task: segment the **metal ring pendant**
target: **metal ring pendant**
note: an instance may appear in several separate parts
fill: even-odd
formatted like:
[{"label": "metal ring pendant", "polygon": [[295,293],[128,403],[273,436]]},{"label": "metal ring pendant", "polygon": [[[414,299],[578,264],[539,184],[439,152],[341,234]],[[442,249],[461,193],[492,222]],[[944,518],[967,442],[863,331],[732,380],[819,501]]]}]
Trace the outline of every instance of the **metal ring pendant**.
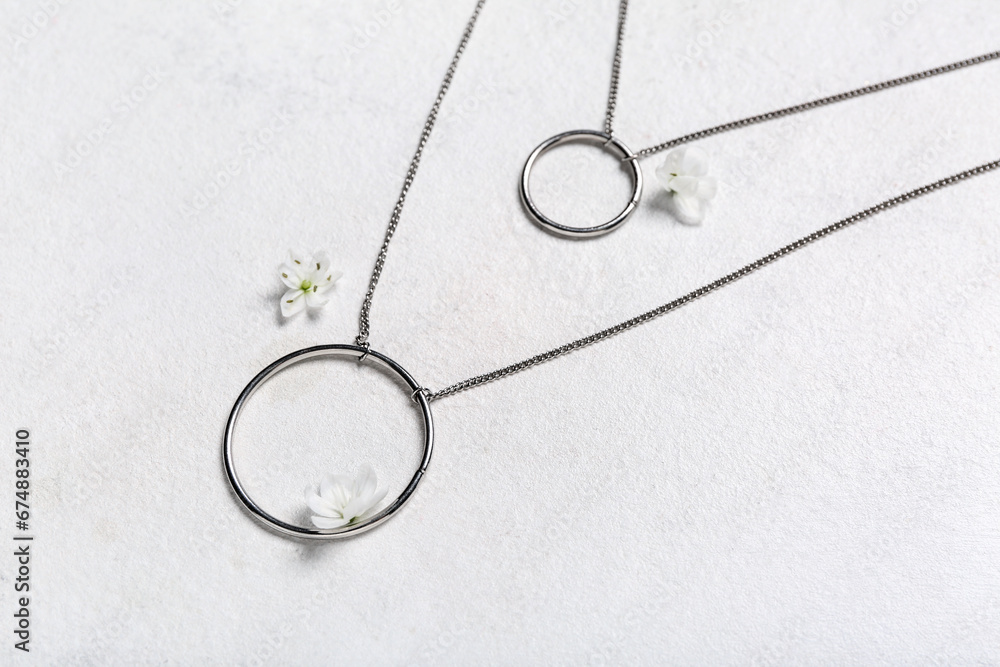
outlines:
[{"label": "metal ring pendant", "polygon": [[[556,135],[539,144],[529,156],[523,169],[520,184],[520,192],[523,204],[532,218],[544,229],[560,236],[577,238],[598,236],[611,232],[623,223],[637,208],[642,192],[642,174],[637,157],[623,142],[604,132],[588,130],[575,130]],[[613,220],[591,227],[573,227],[556,222],[540,211],[531,197],[529,183],[531,170],[536,160],[547,151],[562,144],[570,142],[586,142],[600,145],[629,163],[633,187],[631,198],[625,208]]]},{"label": "metal ring pendant", "polygon": [[[225,429],[223,452],[224,464],[229,481],[238,498],[254,517],[276,532],[293,537],[322,540],[347,538],[371,529],[386,521],[402,508],[415,491],[429,464],[433,446],[433,420],[429,404],[422,388],[399,364],[378,352],[354,345],[322,345],[303,349],[282,357],[265,368],[245,387],[234,404]],[[370,517],[355,524],[336,529],[325,530],[303,527],[287,523],[271,515],[253,501],[241,484],[233,462],[233,439],[235,427],[242,408],[259,387],[273,376],[291,365],[313,358],[328,356],[340,356],[369,360],[387,369],[404,381],[411,390],[411,398],[417,403],[422,416],[424,436],[423,449],[420,465],[402,493],[386,507]]]}]

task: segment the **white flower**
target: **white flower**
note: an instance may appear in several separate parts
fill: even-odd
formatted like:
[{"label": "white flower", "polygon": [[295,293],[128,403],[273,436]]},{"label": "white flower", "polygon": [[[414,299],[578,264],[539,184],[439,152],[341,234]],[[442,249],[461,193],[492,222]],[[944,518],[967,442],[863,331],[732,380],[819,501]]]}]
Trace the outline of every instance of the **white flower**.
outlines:
[{"label": "white flower", "polygon": [[705,151],[697,147],[692,146],[678,148],[667,154],[663,163],[655,172],[659,182],[671,194],[677,214],[681,221],[690,224],[697,224],[702,221],[707,210],[708,201],[715,196],[717,189],[716,179],[708,175],[708,157]]},{"label": "white flower", "polygon": [[331,270],[329,259],[325,253],[319,251],[314,257],[304,256],[290,251],[290,260],[281,266],[281,279],[288,289],[281,298],[281,312],[283,316],[289,317],[301,311],[307,306],[311,308],[319,308],[327,303],[328,298],[325,294],[342,274]]},{"label": "white flower", "polygon": [[338,474],[326,475],[318,487],[310,486],[305,489],[305,501],[314,514],[311,519],[316,527],[322,529],[333,529],[349,525],[368,515],[386,495],[387,489],[378,489],[376,473],[371,466],[366,464],[361,469],[356,477]]}]

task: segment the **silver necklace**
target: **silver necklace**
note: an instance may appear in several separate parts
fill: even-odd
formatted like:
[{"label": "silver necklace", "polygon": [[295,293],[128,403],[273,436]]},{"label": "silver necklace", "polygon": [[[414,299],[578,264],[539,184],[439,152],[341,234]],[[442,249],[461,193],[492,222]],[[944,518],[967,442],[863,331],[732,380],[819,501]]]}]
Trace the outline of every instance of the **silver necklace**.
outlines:
[{"label": "silver necklace", "polygon": [[[236,399],[227,422],[223,442],[223,460],[228,479],[239,500],[254,517],[276,532],[291,537],[314,539],[335,539],[349,537],[376,527],[396,514],[412,496],[428,468],[434,444],[433,418],[430,405],[434,401],[505,377],[606,339],[652,320],[738,280],[791,253],[864,219],[908,201],[1000,167],[1000,160],[989,162],[893,197],[815,231],[716,280],[662,305],[623,322],[511,365],[458,382],[437,391],[432,391],[422,386],[397,362],[371,348],[369,341],[371,308],[376,288],[409,191],[441,106],[486,0],[478,0],[453,57],[425,122],[377,257],[359,317],[359,332],[353,344],[318,345],[293,352],[271,363],[253,378]],[[262,508],[250,497],[241,483],[234,464],[233,451],[235,428],[242,410],[255,391],[281,370],[306,360],[319,357],[341,357],[379,365],[402,380],[421,414],[423,450],[420,463],[402,493],[385,507],[368,518],[341,528],[325,530],[293,525],[275,517]],[[526,186],[531,164],[545,150],[570,139],[566,135],[581,135],[584,139],[599,138],[606,148],[612,147],[634,165],[639,158],[689,141],[926,78],[1000,57],[1000,51],[837,95],[725,124],[680,137],[634,154],[612,136],[612,124],[617,97],[617,87],[628,0],[622,0],[618,18],[618,34],[604,132],[578,131],[556,136],[539,146],[528,160],[522,180],[522,192],[529,204]],[[629,215],[637,203],[641,184],[641,172],[634,166],[636,192],[624,215]],[[570,235],[596,235],[610,230],[596,230],[574,229]],[[558,223],[540,221],[543,226],[556,225],[558,233],[566,233]]]},{"label": "silver necklace", "polygon": [[[521,174],[520,191],[522,201],[530,217],[545,230],[563,237],[579,238],[600,236],[619,228],[631,215],[639,204],[643,187],[642,173],[638,163],[641,159],[676,146],[724,132],[765,122],[929,78],[1000,58],[1000,50],[908,75],[734,121],[675,138],[635,152],[613,134],[613,122],[617,104],[618,88],[629,0],[620,0],[617,27],[617,36],[603,130],[574,130],[558,134],[545,140],[534,149],[527,159]],[[531,171],[538,158],[550,149],[569,142],[582,142],[594,144],[607,150],[628,165],[632,183],[632,193],[629,201],[619,214],[607,222],[589,227],[575,227],[554,221],[543,213],[532,199],[529,186]]]}]

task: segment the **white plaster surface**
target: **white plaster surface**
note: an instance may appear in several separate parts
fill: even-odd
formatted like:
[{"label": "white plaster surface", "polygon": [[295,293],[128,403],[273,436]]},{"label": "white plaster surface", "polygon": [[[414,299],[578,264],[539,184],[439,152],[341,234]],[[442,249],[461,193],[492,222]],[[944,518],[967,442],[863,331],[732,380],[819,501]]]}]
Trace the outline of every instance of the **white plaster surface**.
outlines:
[{"label": "white plaster surface", "polygon": [[[344,543],[302,545],[270,534],[249,518],[228,489],[220,460],[221,436],[231,402],[260,367],[300,346],[352,340],[368,275],[423,121],[472,5],[471,0],[182,2],[7,0],[0,8],[0,261],[2,272],[0,412],[2,538],[11,545],[14,430],[32,433],[32,652],[25,657],[12,649],[14,557],[0,549],[1,664],[725,664],[1000,664],[1000,224],[1000,173],[982,176],[864,222],[652,324],[533,370],[434,404],[439,439],[429,475],[410,508],[378,530]],[[433,389],[513,362],[652,308],[809,232],[894,194],[1000,157],[1000,62],[701,142],[722,185],[702,227],[677,224],[651,186],[634,218],[612,236],[577,244],[543,234],[523,214],[515,187],[523,159],[539,141],[562,130],[601,127],[617,10],[612,0],[490,0],[458,73],[409,199],[373,308],[372,343]],[[635,149],[711,125],[997,49],[1000,12],[991,0],[633,1],[616,130]],[[285,518],[298,518],[301,489],[324,473],[371,461],[397,493],[417,457],[417,423],[396,386],[376,375],[331,361],[291,370],[254,398],[240,434],[239,464],[260,502]],[[539,166],[539,200],[555,213],[595,220],[614,211],[628,187],[612,163],[581,147],[557,151]],[[344,275],[325,311],[283,323],[277,313],[278,267],[287,248],[327,249]],[[642,166],[652,187],[657,157]]]}]

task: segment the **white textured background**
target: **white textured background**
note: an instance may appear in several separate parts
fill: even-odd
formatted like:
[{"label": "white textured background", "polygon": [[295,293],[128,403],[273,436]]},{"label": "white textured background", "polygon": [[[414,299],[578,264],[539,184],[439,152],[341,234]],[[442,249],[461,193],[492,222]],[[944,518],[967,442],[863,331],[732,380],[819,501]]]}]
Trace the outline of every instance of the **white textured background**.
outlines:
[{"label": "white textured background", "polygon": [[[878,664],[1000,664],[1000,225],[1000,174],[983,176],[865,222],[648,326],[523,374],[435,404],[439,437],[429,476],[410,508],[383,528],[346,543],[303,545],[274,536],[249,519],[230,493],[219,460],[227,410],[244,384],[267,362],[300,346],[352,340],[364,288],[408,159],[473,1],[193,2],[7,0],[0,9],[0,256],[3,295],[0,406],[4,508],[11,504],[14,429],[32,430],[34,566],[32,656],[15,655],[11,632],[13,556],[0,556],[2,664],[391,664],[479,663]],[[491,0],[481,17],[415,184],[374,305],[372,342],[433,389],[515,361],[646,310],[887,196],[1000,157],[1000,62],[701,142],[722,185],[702,228],[675,223],[651,186],[635,218],[611,237],[576,244],[545,235],[528,222],[515,195],[519,169],[533,145],[559,131],[602,124],[617,5],[610,0]],[[997,49],[1000,11],[990,0],[634,1],[622,75],[617,133],[636,149],[710,125]],[[397,491],[417,455],[414,421],[392,386],[332,361],[290,371],[256,398],[242,430],[240,467],[265,506],[294,519],[302,487],[322,473],[372,461]],[[609,160],[569,147],[541,163],[538,196],[552,211],[597,219],[619,204],[627,187]],[[316,317],[279,321],[277,268],[287,248],[326,248],[344,274],[331,304]],[[3,511],[0,532],[9,545],[13,512]],[[642,163],[650,185],[659,156]]]}]

